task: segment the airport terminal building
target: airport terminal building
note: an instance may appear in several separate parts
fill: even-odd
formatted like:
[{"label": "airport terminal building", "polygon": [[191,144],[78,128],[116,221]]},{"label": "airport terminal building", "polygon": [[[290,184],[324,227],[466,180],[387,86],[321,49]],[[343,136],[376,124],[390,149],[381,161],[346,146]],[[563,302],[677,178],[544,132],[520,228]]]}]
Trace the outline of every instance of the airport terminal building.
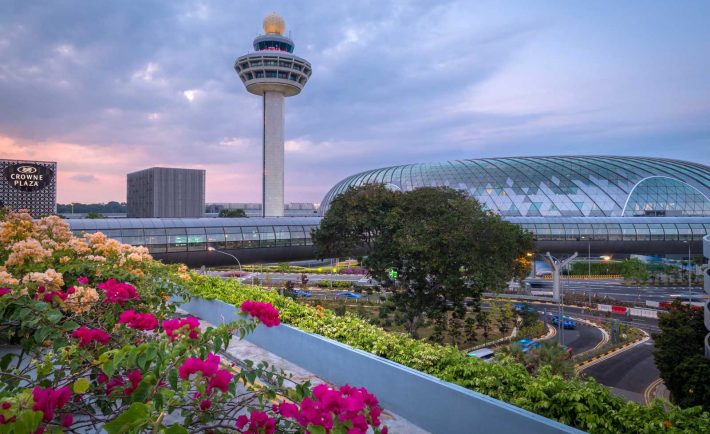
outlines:
[{"label": "airport terminal building", "polygon": [[[689,248],[693,256],[701,254],[701,238],[710,232],[710,167],[701,164],[667,159],[634,157],[559,156],[553,157],[491,158],[396,166],[362,172],[339,181],[325,196],[319,209],[325,213],[333,199],[348,188],[373,183],[381,183],[394,190],[407,191],[425,186],[445,186],[466,191],[493,212],[533,233],[538,250],[557,253],[588,252],[595,254],[634,254],[687,255]],[[313,254],[309,232],[319,224],[319,217],[281,217],[277,218],[208,219],[151,219],[71,220],[72,231],[100,231],[128,243],[146,245],[156,258],[195,265],[229,263],[229,257],[207,251],[210,246],[236,254],[242,263],[310,259]]]}]

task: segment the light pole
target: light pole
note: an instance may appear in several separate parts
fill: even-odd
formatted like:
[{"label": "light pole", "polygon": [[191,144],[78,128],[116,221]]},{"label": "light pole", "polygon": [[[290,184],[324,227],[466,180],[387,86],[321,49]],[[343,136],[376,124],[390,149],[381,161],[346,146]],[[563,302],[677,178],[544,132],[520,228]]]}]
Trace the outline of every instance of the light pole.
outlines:
[{"label": "light pole", "polygon": [[689,303],[689,307],[691,305],[692,301],[692,296],[691,275],[691,244],[689,240],[685,241],[682,242],[687,243],[688,247],[688,287],[689,295],[688,293],[689,299],[688,298]]},{"label": "light pole", "polygon": [[589,237],[585,236],[581,236],[580,239],[582,240],[586,240],[588,245],[588,256],[587,260],[588,264],[588,277],[591,277],[591,246],[590,242],[591,240]]},{"label": "light pole", "polygon": [[[239,267],[240,275],[241,275],[242,271],[243,273],[241,264],[237,257],[229,253],[222,251],[210,246],[209,248],[208,246],[208,251],[214,251],[231,257],[237,261]],[[252,274],[252,286],[253,284],[253,272]]]}]

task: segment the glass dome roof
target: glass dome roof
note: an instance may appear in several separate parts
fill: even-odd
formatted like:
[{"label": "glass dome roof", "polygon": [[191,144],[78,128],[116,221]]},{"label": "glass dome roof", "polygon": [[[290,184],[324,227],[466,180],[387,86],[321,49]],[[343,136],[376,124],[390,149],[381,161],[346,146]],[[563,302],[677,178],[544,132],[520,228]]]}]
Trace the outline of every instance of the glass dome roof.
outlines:
[{"label": "glass dome roof", "polygon": [[391,189],[406,191],[425,186],[445,186],[466,191],[489,209],[503,216],[516,217],[607,217],[634,216],[710,216],[710,167],[696,163],[667,159],[639,157],[571,156],[552,156],[548,157],[518,157],[457,160],[438,163],[427,163],[388,167],[355,174],[337,183],[325,196],[321,204],[321,212],[325,213],[331,200],[349,187],[381,182]]}]

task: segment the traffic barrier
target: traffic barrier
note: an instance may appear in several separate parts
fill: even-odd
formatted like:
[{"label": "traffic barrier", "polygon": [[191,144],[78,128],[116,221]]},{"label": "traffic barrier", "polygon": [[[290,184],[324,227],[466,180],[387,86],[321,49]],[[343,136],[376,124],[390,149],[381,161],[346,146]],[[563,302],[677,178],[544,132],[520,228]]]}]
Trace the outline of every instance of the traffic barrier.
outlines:
[{"label": "traffic barrier", "polygon": [[646,300],[646,306],[656,308],[660,308],[660,304],[658,301]]},{"label": "traffic barrier", "polygon": [[647,318],[652,318],[657,319],[658,317],[658,311],[656,310],[640,308],[630,308],[628,313],[632,316],[637,316]]},{"label": "traffic barrier", "polygon": [[627,313],[628,309],[627,307],[621,306],[612,305],[611,308],[611,312],[614,313],[618,313],[623,314]]},{"label": "traffic barrier", "polygon": [[597,310],[601,311],[602,312],[610,312],[612,311],[612,307],[611,305],[599,304],[597,306]]}]

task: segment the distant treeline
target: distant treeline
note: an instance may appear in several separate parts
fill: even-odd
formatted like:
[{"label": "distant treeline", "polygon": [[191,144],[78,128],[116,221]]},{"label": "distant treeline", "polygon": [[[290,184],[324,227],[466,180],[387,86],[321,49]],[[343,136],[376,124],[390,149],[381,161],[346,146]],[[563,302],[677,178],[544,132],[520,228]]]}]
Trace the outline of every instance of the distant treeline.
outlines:
[{"label": "distant treeline", "polygon": [[[73,203],[73,213],[87,213],[92,212],[104,214],[123,213],[127,213],[127,204],[124,202],[120,203],[115,201],[111,201],[105,204],[101,203],[95,204],[91,204]],[[72,213],[72,204],[57,204],[57,213]]]}]

